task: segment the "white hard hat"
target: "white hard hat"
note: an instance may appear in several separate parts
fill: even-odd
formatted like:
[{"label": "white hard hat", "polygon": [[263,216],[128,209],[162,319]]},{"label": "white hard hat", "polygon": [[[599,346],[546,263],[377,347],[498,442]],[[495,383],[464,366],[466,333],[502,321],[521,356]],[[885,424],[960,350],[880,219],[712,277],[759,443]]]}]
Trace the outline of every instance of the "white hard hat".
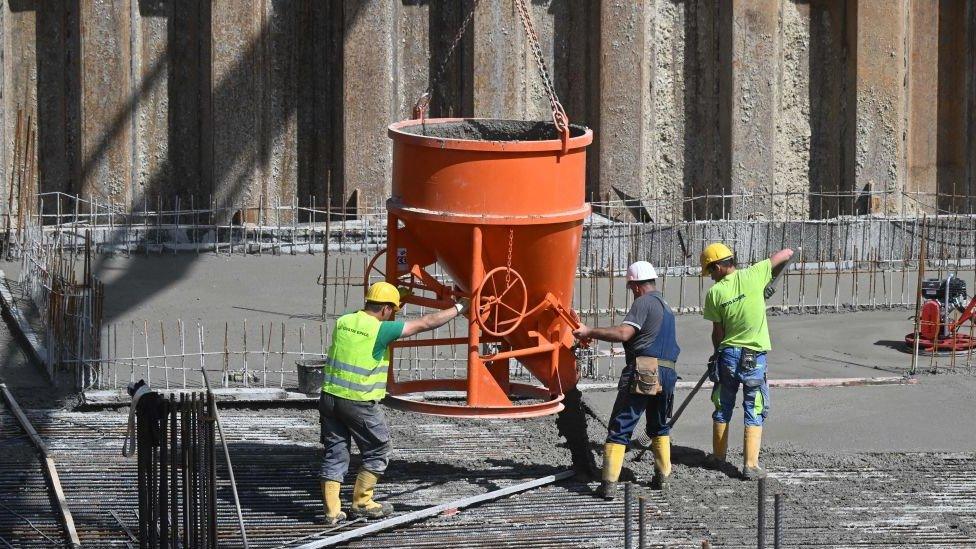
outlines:
[{"label": "white hard hat", "polygon": [[627,272],[627,282],[652,280],[657,278],[657,274],[652,264],[646,261],[637,261],[629,266]]}]

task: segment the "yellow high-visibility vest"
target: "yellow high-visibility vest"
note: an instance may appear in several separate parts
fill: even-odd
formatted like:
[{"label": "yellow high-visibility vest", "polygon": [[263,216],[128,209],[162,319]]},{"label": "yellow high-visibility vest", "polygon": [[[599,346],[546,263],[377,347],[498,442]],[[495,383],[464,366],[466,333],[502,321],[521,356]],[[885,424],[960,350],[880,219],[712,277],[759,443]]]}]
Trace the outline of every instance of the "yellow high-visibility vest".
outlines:
[{"label": "yellow high-visibility vest", "polygon": [[322,391],[346,399],[358,401],[377,401],[385,398],[387,377],[389,365],[389,351],[385,350],[382,358],[378,360],[373,357],[373,351],[380,329],[381,321],[363,311],[359,311],[342,316],[337,320],[327,358],[326,364],[323,368],[324,378]]}]

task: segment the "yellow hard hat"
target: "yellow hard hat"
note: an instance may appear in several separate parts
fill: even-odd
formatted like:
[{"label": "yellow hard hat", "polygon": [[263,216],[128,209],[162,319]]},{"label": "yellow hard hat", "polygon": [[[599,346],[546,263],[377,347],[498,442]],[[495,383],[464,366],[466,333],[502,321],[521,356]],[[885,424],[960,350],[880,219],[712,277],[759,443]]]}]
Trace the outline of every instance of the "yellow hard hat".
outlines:
[{"label": "yellow hard hat", "polygon": [[700,257],[700,261],[703,275],[708,275],[711,271],[711,265],[715,262],[730,258],[734,256],[732,250],[723,243],[712,243],[703,250]]},{"label": "yellow hard hat", "polygon": [[395,311],[400,310],[400,301],[401,295],[399,290],[391,284],[386,282],[378,282],[371,285],[366,294],[366,301],[377,303],[388,303],[393,305]]}]

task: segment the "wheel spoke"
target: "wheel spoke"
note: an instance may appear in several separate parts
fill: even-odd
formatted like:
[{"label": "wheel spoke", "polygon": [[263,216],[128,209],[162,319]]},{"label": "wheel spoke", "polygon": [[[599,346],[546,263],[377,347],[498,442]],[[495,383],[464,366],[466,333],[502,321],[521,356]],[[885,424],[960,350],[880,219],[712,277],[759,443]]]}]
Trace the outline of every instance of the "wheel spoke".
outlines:
[{"label": "wheel spoke", "polygon": [[519,322],[520,318],[516,317],[516,318],[498,322],[495,324],[504,325],[514,324],[518,322]]},{"label": "wheel spoke", "polygon": [[490,279],[492,283],[493,291],[492,295],[496,296],[498,295],[497,288],[497,284],[494,276],[493,275]]},{"label": "wheel spoke", "polygon": [[498,305],[499,305],[508,309],[513,312],[517,316],[521,316],[522,312],[514,308],[503,302],[499,301]]},{"label": "wheel spoke", "polygon": [[511,281],[506,289],[497,297],[500,299],[505,295],[514,287],[518,285],[520,285],[518,279]]}]

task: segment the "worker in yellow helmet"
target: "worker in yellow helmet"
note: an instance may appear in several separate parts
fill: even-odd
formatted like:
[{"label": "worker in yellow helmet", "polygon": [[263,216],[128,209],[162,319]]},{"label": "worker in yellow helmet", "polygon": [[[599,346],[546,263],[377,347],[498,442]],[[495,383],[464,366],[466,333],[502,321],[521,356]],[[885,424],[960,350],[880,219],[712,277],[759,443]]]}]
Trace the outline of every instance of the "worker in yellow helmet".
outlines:
[{"label": "worker in yellow helmet", "polygon": [[793,255],[792,249],[779,250],[766,259],[744,269],[737,270],[734,254],[724,243],[714,243],[707,246],[701,254],[702,276],[710,276],[715,282],[704,298],[703,317],[712,323],[712,341],[714,353],[709,361],[709,375],[713,383],[712,399],[715,409],[713,415],[713,452],[707,457],[706,465],[718,469],[725,463],[728,443],[728,428],[740,384],[743,389],[744,435],[742,476],[747,480],[756,480],[766,475],[759,462],[762,428],[770,408],[769,394],[766,376],[766,354],[771,348],[765,309],[765,294],[767,286]]},{"label": "worker in yellow helmet", "polygon": [[401,291],[387,282],[377,282],[368,289],[364,309],[341,316],[336,322],[324,370],[324,379],[319,404],[321,436],[325,449],[320,475],[326,522],[331,525],[345,519],[347,514],[342,512],[339,495],[341,483],[349,468],[350,456],[350,440],[355,441],[363,460],[355,482],[350,514],[359,517],[380,518],[390,514],[393,508],[387,503],[377,503],[373,498],[375,485],[387,467],[390,448],[390,435],[383,411],[377,403],[385,397],[389,363],[389,345],[400,338],[435,329],[467,311],[468,302],[464,299],[453,307],[406,321],[393,320],[401,304]]}]

